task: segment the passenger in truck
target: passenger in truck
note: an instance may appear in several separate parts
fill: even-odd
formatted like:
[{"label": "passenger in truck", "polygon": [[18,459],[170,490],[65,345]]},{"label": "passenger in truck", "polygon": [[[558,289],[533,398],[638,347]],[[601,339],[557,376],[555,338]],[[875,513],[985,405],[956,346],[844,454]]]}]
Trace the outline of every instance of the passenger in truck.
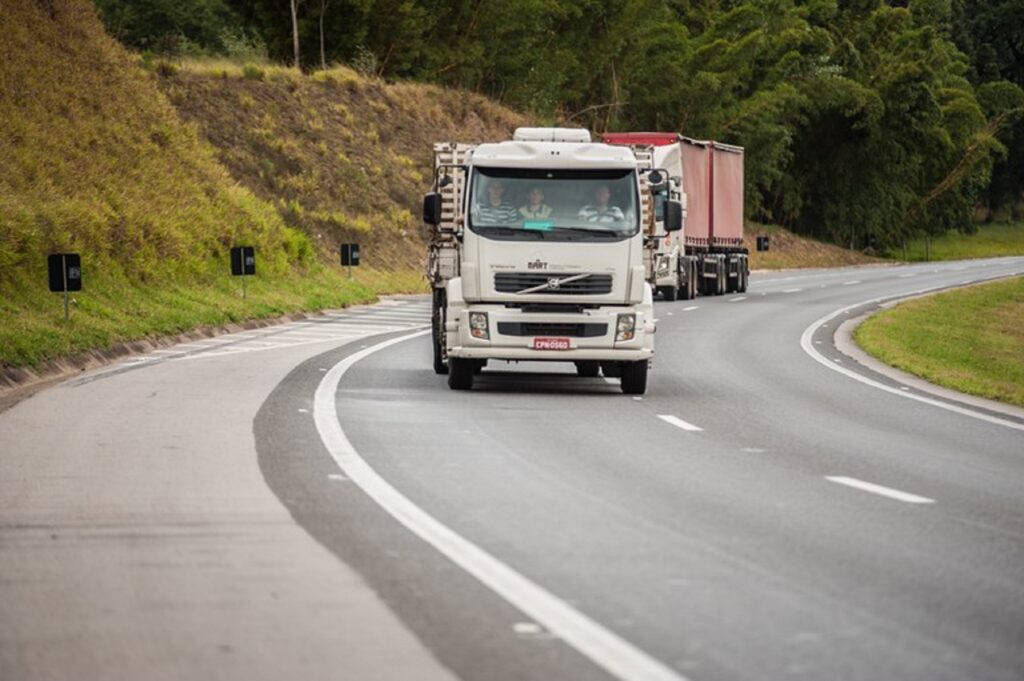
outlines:
[{"label": "passenger in truck", "polygon": [[580,221],[606,223],[623,221],[625,216],[620,208],[609,204],[611,196],[611,189],[607,184],[597,186],[594,192],[594,203],[583,206],[577,216]]},{"label": "passenger in truck", "polygon": [[519,211],[511,204],[504,200],[505,186],[500,180],[491,180],[487,187],[487,201],[482,205],[476,207],[474,221],[481,224],[498,225],[511,225],[517,223],[521,220]]},{"label": "passenger in truck", "polygon": [[535,186],[530,188],[527,197],[528,203],[519,208],[519,212],[524,219],[543,219],[548,218],[551,214],[552,210],[550,206],[544,203],[544,191],[539,187]]}]

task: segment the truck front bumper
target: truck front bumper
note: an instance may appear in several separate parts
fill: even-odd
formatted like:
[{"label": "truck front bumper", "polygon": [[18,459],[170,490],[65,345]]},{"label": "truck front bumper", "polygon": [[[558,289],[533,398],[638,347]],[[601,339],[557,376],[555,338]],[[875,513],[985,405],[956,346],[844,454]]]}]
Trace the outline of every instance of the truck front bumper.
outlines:
[{"label": "truck front bumper", "polygon": [[[512,360],[563,361],[637,361],[652,358],[655,324],[649,308],[642,306],[602,307],[577,313],[528,313],[498,304],[472,304],[459,307],[449,307],[446,328],[449,357]],[[619,314],[635,314],[634,338],[624,341],[615,341]],[[474,337],[470,331],[470,313],[487,313],[487,338]],[[534,349],[535,338],[567,339],[569,348],[562,350]]]}]

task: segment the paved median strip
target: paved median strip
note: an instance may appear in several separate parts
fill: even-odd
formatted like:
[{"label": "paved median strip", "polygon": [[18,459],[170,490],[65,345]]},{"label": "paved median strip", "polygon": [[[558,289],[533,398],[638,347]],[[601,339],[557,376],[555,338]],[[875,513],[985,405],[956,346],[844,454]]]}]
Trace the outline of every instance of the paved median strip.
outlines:
[{"label": "paved median strip", "polygon": [[693,432],[699,432],[704,430],[700,427],[687,422],[672,415],[659,414],[658,418],[666,422],[683,430]]},{"label": "paved median strip", "polygon": [[840,476],[826,476],[826,479],[832,482],[882,496],[908,503],[921,504],[925,504],[934,503],[936,500],[921,496],[850,477]]}]

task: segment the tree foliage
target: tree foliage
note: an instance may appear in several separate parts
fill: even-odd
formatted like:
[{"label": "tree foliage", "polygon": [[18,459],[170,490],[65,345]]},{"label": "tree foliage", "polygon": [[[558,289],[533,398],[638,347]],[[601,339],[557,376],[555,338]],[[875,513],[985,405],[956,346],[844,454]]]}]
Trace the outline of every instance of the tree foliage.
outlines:
[{"label": "tree foliage", "polygon": [[[780,222],[800,232],[860,247],[868,234],[893,245],[914,233],[972,229],[971,212],[980,204],[996,207],[1020,202],[1024,179],[1024,29],[1022,0],[416,0],[331,0],[321,18],[320,3],[303,3],[299,23],[305,66],[320,63],[320,21],[324,27],[324,54],[328,62],[347,62],[386,78],[424,80],[481,92],[546,120],[583,125],[596,130],[659,129],[746,146],[749,217]],[[178,18],[188,5],[215,27],[217,17],[232,16],[237,30],[259,35],[273,58],[291,61],[289,2],[279,0],[99,0],[106,17],[120,17],[127,7],[162,7],[165,15]],[[181,19],[168,23],[135,8],[136,17],[152,17],[114,32],[140,45],[170,25],[193,41],[199,30]]]}]

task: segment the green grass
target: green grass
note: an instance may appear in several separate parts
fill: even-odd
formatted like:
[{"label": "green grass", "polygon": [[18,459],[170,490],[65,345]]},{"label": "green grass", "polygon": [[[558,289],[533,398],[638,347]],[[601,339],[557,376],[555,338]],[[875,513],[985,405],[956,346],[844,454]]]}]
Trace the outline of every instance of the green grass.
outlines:
[{"label": "green grass", "polygon": [[217,272],[199,281],[154,280],[140,285],[115,272],[91,270],[87,261],[83,263],[84,288],[72,295],[71,320],[63,320],[63,295],[50,293],[40,283],[46,279],[43,271],[34,272],[34,279],[21,281],[0,304],[0,366],[37,367],[55,359],[88,351],[107,349],[119,342],[171,335],[200,327],[214,327],[250,319],[272,318],[297,311],[314,311],[374,301],[381,293],[426,291],[421,273],[412,271],[390,273],[356,268],[351,282],[345,272],[333,267],[314,267],[305,272],[283,275],[259,275],[246,279],[246,299],[241,298],[241,280],[226,273],[227,263],[221,263]]},{"label": "green grass", "polygon": [[857,329],[854,339],[868,352],[886,363],[941,385],[971,394],[1024,406],[1024,276],[1011,279],[908,301],[870,318]]},{"label": "green grass", "polygon": [[[956,232],[950,232],[938,237],[932,238],[930,242],[930,260],[937,261],[1020,255],[1024,255],[1024,222],[980,225],[976,234],[966,235]],[[908,243],[907,261],[925,261],[925,242],[923,238]],[[892,258],[903,259],[903,254],[901,248],[888,253]]]}]

